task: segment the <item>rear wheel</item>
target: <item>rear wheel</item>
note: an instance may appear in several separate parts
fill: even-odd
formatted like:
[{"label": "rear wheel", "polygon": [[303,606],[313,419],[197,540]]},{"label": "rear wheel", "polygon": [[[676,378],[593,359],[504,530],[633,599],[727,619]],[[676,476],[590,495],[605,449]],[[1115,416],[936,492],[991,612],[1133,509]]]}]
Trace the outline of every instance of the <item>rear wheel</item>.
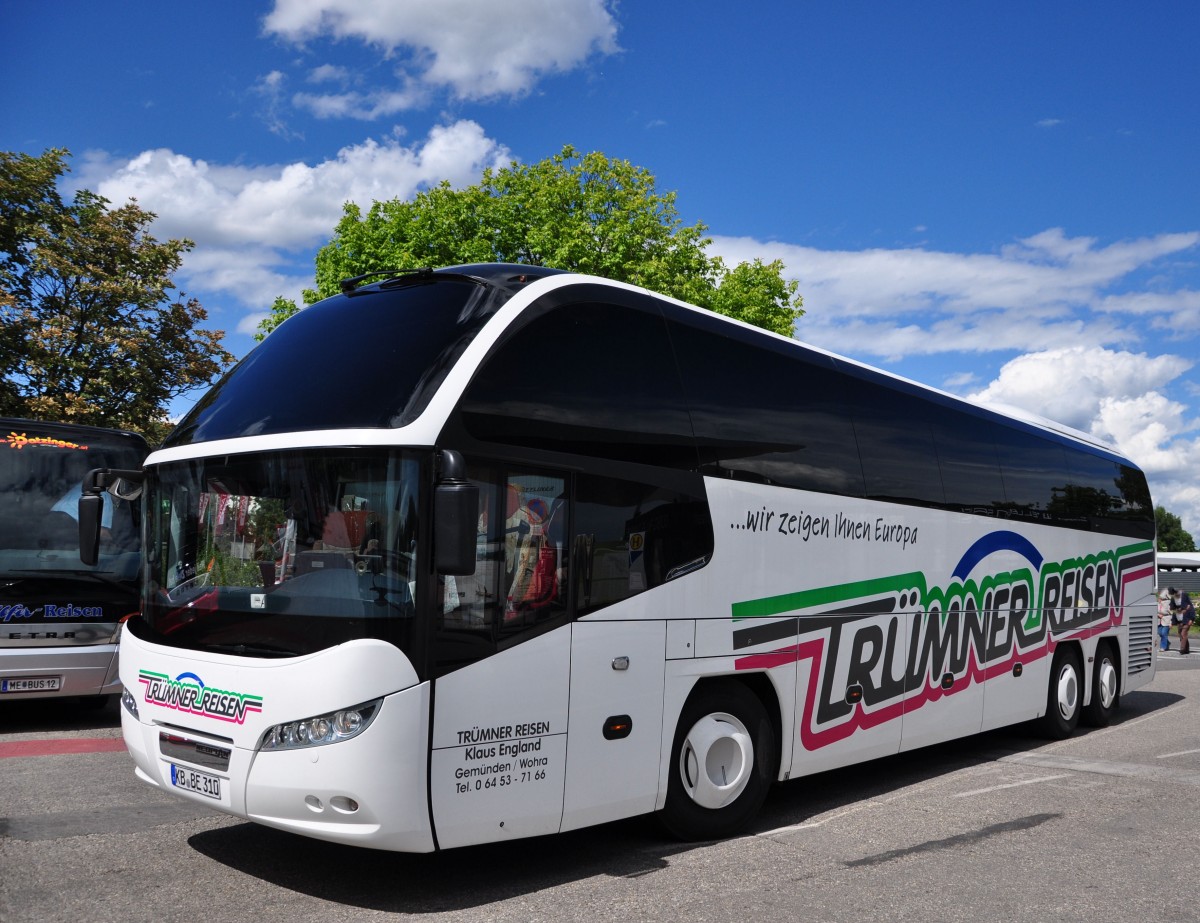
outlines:
[{"label": "rear wheel", "polygon": [[777,767],[777,745],[767,712],[755,694],[741,683],[731,681],[700,687],[691,697],[681,714],[673,745],[666,804],[660,818],[669,831],[684,840],[715,839],[732,834],[752,819],[762,804]]},{"label": "rear wheel", "polygon": [[1090,703],[1083,708],[1082,719],[1085,724],[1095,727],[1107,726],[1118,709],[1120,700],[1120,678],[1116,658],[1109,643],[1101,643],[1097,649],[1094,662],[1093,678]]},{"label": "rear wheel", "polygon": [[1083,686],[1081,665],[1078,652],[1072,647],[1060,647],[1053,659],[1047,695],[1046,713],[1040,721],[1039,728],[1048,737],[1055,739],[1065,739],[1073,733],[1080,719]]}]

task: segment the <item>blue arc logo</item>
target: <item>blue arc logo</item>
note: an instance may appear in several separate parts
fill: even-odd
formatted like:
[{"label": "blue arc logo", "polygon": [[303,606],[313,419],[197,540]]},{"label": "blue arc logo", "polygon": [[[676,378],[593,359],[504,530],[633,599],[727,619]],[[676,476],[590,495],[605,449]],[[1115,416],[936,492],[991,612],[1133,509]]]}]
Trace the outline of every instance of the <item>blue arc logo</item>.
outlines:
[{"label": "blue arc logo", "polygon": [[965,582],[966,578],[981,561],[992,554],[1003,551],[1011,551],[1021,555],[1031,564],[1035,573],[1041,571],[1043,556],[1029,540],[1015,532],[1002,530],[985,535],[970,546],[957,564],[952,574],[954,578]]}]

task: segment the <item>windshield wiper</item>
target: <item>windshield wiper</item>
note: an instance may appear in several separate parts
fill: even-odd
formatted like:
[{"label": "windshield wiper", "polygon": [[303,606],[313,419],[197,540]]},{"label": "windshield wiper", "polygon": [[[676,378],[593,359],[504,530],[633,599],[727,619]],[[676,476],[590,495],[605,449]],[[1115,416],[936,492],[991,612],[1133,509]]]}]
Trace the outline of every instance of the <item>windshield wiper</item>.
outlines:
[{"label": "windshield wiper", "polygon": [[72,569],[5,569],[2,574],[9,575],[35,576],[48,578],[77,577],[87,578],[111,586],[127,590],[136,583],[136,577],[126,581],[121,581],[113,577],[103,574],[88,570]]},{"label": "windshield wiper", "polygon": [[339,287],[343,294],[352,295],[357,292],[359,283],[374,276],[388,276],[383,282],[383,288],[391,288],[398,284],[425,283],[439,281],[468,281],[486,288],[491,286],[489,282],[481,277],[457,272],[439,271],[435,272],[432,266],[412,269],[387,269],[368,272],[357,276],[340,280]]}]

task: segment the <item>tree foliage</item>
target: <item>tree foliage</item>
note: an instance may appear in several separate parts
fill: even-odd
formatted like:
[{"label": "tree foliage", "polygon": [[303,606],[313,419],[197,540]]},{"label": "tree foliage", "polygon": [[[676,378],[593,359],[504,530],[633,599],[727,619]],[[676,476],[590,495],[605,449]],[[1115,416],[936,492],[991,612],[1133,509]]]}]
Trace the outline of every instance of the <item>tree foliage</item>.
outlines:
[{"label": "tree foliage", "polygon": [[1193,552],[1197,550],[1192,536],[1189,532],[1183,529],[1180,517],[1171,513],[1161,506],[1155,506],[1155,518],[1157,538],[1157,550],[1164,552]]},{"label": "tree foliage", "polygon": [[142,432],[155,441],[166,433],[168,403],[177,395],[208,382],[233,359],[220,344],[224,332],[199,329],[208,316],[199,302],[180,293],[174,298],[172,278],[193,242],[174,239],[160,242],[148,233],[155,216],[132,201],[114,209],[106,199],[87,190],[79,190],[69,203],[63,200],[56,185],[67,170],[68,151],[52,148],[38,157],[0,151],[0,320],[5,334],[0,340],[0,414],[119,427]]},{"label": "tree foliage", "polygon": [[[705,253],[711,241],[703,224],[684,225],[677,212],[675,192],[659,193],[648,170],[597,152],[582,155],[569,145],[559,154],[530,166],[514,162],[500,170],[486,170],[479,184],[457,190],[445,182],[406,200],[375,201],[365,213],[355,203],[347,203],[331,240],[316,256],[316,289],[305,293],[307,303],[337,293],[339,280],[377,270],[500,261],[565,269],[638,285],[791,337],[802,308],[796,282],[783,279],[781,261],[741,263],[730,270],[721,259]],[[278,298],[270,316],[260,327],[260,339],[297,309],[292,302]]]}]

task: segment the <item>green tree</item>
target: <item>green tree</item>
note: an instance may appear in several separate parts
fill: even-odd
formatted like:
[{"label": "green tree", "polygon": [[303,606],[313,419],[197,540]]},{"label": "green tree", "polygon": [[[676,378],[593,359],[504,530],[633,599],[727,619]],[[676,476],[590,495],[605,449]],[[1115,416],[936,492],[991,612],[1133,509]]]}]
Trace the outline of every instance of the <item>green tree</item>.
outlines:
[{"label": "green tree", "polygon": [[293,300],[280,296],[275,299],[270,314],[259,323],[254,339],[260,342],[281,323],[296,313],[299,309]]},{"label": "green tree", "polygon": [[1157,537],[1157,550],[1165,552],[1193,552],[1197,550],[1193,538],[1190,533],[1183,529],[1180,517],[1169,512],[1163,506],[1155,506],[1155,518]]},{"label": "green tree", "polygon": [[[479,184],[456,191],[446,182],[406,200],[375,201],[365,213],[357,204],[347,203],[331,240],[316,257],[316,289],[305,293],[306,303],[337,293],[339,280],[377,270],[498,261],[565,269],[638,285],[792,337],[795,322],[803,313],[797,283],[783,278],[783,263],[755,260],[729,269],[719,257],[708,256],[705,224],[684,225],[677,212],[675,192],[659,193],[648,170],[597,152],[582,155],[569,145],[559,154],[530,166],[514,162],[502,169],[485,171]],[[278,298],[270,316],[260,326],[260,339],[297,309],[294,303]]]},{"label": "green tree", "polygon": [[130,428],[158,441],[169,428],[167,410],[171,398],[208,382],[233,360],[221,344],[224,332],[199,329],[208,314],[198,301],[181,293],[174,297],[172,277],[193,245],[189,240],[158,241],[148,232],[155,216],[132,201],[114,209],[104,197],[82,189],[67,203],[58,192],[58,182],[67,171],[68,151],[53,148],[39,157],[0,151],[0,320],[5,334],[0,340],[0,414]]}]

